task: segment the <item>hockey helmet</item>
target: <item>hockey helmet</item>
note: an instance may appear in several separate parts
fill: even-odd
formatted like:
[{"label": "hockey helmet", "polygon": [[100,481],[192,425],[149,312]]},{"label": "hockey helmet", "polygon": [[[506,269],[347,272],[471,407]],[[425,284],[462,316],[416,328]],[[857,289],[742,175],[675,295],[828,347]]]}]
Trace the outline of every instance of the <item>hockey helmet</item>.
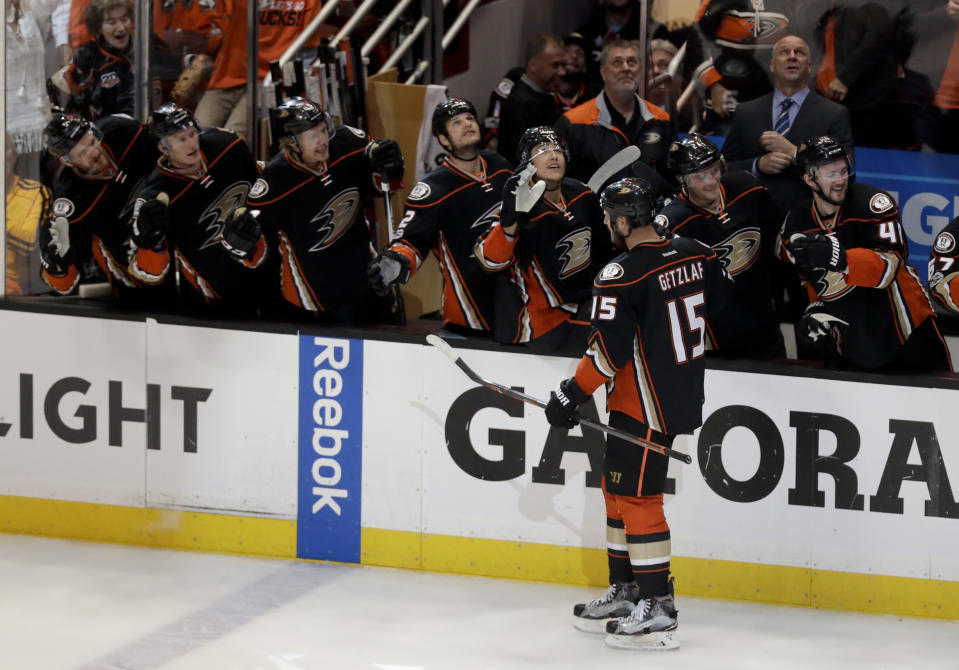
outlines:
[{"label": "hockey helmet", "polygon": [[817,167],[839,160],[844,160],[852,173],[852,166],[844,146],[832,137],[826,136],[820,136],[801,143],[798,148],[796,157],[797,163],[802,173],[814,176]]},{"label": "hockey helmet", "polygon": [[98,128],[82,117],[72,114],[57,113],[47,125],[44,131],[44,138],[47,149],[53,154],[59,156],[66,156],[87,132],[93,132],[97,139],[102,139],[102,134]]},{"label": "hockey helmet", "polygon": [[667,159],[668,168],[677,176],[683,176],[704,170],[715,165],[724,163],[723,157],[716,145],[698,133],[691,133],[687,138],[673,142],[669,147]]},{"label": "hockey helmet", "polygon": [[652,217],[655,207],[654,188],[644,180],[636,178],[625,178],[612,183],[603,190],[600,197],[600,204],[603,210],[609,213],[611,219],[614,223],[621,216],[626,217],[632,228],[648,225],[652,222]]},{"label": "hockey helmet", "polygon": [[272,129],[275,138],[298,135],[311,129],[322,123],[326,124],[328,133],[331,138],[334,134],[335,127],[331,116],[324,110],[320,104],[306,98],[297,96],[284,101],[269,112]]},{"label": "hockey helmet", "polygon": [[565,141],[552,127],[546,126],[538,126],[526,130],[521,137],[518,145],[519,159],[519,164],[524,164],[530,161],[534,156],[534,149],[542,144],[557,145],[568,162],[569,154],[567,145]]},{"label": "hockey helmet", "polygon": [[161,140],[184,128],[193,127],[199,130],[199,126],[190,111],[174,103],[164,103],[155,109],[148,117],[147,124],[149,131],[154,138]]},{"label": "hockey helmet", "polygon": [[457,115],[465,113],[471,114],[478,120],[476,109],[472,103],[462,98],[451,98],[438,104],[433,113],[432,120],[432,131],[434,136],[447,135],[446,127],[448,122]]}]

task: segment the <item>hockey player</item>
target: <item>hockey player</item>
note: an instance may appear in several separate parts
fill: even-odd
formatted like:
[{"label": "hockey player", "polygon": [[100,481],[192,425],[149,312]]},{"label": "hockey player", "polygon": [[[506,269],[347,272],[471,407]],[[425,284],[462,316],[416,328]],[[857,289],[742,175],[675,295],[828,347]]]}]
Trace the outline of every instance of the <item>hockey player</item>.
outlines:
[{"label": "hockey player", "polygon": [[508,343],[536,342],[537,346],[553,352],[563,351],[571,345],[574,351],[581,350],[588,334],[588,310],[593,278],[612,256],[608,233],[604,230],[602,210],[595,195],[584,183],[564,177],[568,152],[562,139],[550,126],[527,129],[519,141],[521,168],[506,182],[500,218],[476,243],[475,256],[487,270],[507,273],[508,281],[501,281],[497,294],[496,340]]},{"label": "hockey player", "polygon": [[153,292],[138,290],[143,285],[127,271],[130,231],[127,224],[132,213],[136,190],[153,170],[158,155],[155,143],[140,123],[124,116],[116,115],[105,117],[92,124],[77,115],[56,114],[45,129],[46,147],[65,167],[53,186],[52,219],[41,226],[39,242],[43,268],[41,277],[56,293],[69,294],[80,281],[83,269],[93,258],[112,286],[116,297],[122,301],[147,299]]},{"label": "hockey player", "polygon": [[956,241],[959,236],[959,216],[950,222],[937,236],[931,250],[928,266],[928,282],[931,295],[947,310],[959,313],[959,267],[956,263],[959,257]]},{"label": "hockey player", "polygon": [[436,255],[443,273],[443,318],[448,328],[474,333],[492,330],[494,321],[494,300],[496,277],[486,272],[475,257],[473,251],[476,240],[495,220],[500,208],[504,184],[511,174],[511,166],[495,152],[480,151],[481,134],[473,104],[461,98],[452,98],[437,105],[432,118],[433,134],[448,153],[439,167],[426,175],[409,193],[404,216],[393,244],[368,266],[368,276],[375,290],[385,293],[392,284],[407,282],[431,250]]},{"label": "hockey player", "polygon": [[286,149],[271,160],[249,194],[248,207],[259,214],[257,219],[273,249],[278,249],[280,262],[280,287],[283,297],[301,315],[311,315],[323,322],[349,323],[362,322],[386,322],[391,320],[391,301],[374,293],[366,278],[366,266],[376,254],[371,243],[372,235],[366,211],[374,191],[374,175],[397,184],[402,180],[404,165],[398,146],[393,140],[385,139],[374,142],[363,131],[347,126],[334,127],[331,117],[315,102],[295,96],[270,111],[275,135]]},{"label": "hockey player", "polygon": [[812,191],[812,201],[789,211],[777,242],[778,250],[784,260],[796,265],[812,302],[796,326],[797,344],[804,346],[811,355],[841,366],[878,371],[951,371],[949,353],[938,329],[929,298],[916,270],[907,264],[907,247],[897,205],[889,193],[864,183],[851,183],[851,167],[844,146],[826,135],[801,144],[797,156],[804,180]]},{"label": "hockey player", "polygon": [[726,172],[723,157],[715,145],[703,136],[691,133],[688,138],[672,143],[668,155],[668,164],[681,185],[681,194],[663,209],[655,221],[678,235],[695,239],[712,247],[723,262],[726,270],[735,279],[735,290],[723,310],[707,323],[708,347],[723,355],[754,357],[786,356],[774,302],[776,289],[782,284],[773,252],[783,215],[766,190],[749,171]]},{"label": "hockey player", "polygon": [[260,274],[266,255],[266,244],[255,218],[245,207],[247,195],[258,174],[255,162],[242,139],[228,131],[210,128],[201,133],[192,114],[174,103],[167,103],[154,110],[148,121],[149,130],[159,145],[162,156],[139,194],[134,207],[132,230],[135,252],[130,262],[131,275],[148,284],[161,283],[171,272],[177,272],[181,298],[186,307],[248,313],[254,312],[262,299],[265,278]]},{"label": "hockey player", "polygon": [[[594,282],[591,319],[593,331],[574,377],[563,381],[551,394],[545,412],[550,425],[568,429],[576,425],[576,410],[602,384],[606,384],[611,425],[628,431],[653,444],[670,447],[677,434],[689,433],[702,424],[706,336],[704,319],[718,312],[733,284],[716,253],[698,241],[676,236],[663,237],[653,223],[653,188],[641,180],[624,179],[604,188],[600,200],[614,244],[627,249],[604,268]],[[678,625],[670,569],[670,530],[662,508],[668,458],[662,453],[610,436],[606,444],[602,485],[606,508],[610,587],[603,597],[574,606],[574,627],[589,632],[606,632],[606,644],[623,648],[677,648],[675,633]]]}]

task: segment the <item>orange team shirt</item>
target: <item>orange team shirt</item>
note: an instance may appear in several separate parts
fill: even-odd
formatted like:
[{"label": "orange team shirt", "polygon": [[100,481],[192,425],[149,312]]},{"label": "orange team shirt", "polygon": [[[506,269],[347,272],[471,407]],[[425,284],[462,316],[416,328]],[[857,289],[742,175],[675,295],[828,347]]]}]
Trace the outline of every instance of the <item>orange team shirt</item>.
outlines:
[{"label": "orange team shirt", "polygon": [[946,70],[944,74],[933,103],[936,106],[943,109],[959,109],[959,28],[956,33],[947,64]]},{"label": "orange team shirt", "polygon": [[69,40],[72,48],[75,51],[88,42],[94,39],[94,36],[90,35],[83,20],[83,13],[86,8],[90,4],[91,0],[72,0],[70,8]]},{"label": "orange team shirt", "polygon": [[[269,71],[269,63],[278,59],[321,9],[321,0],[259,0],[259,52],[258,77],[261,81]],[[230,88],[246,84],[247,67],[246,0],[234,0],[231,6],[226,7],[230,21],[224,41],[217,58],[208,88],[213,89]],[[314,46],[319,45],[322,36],[318,30],[305,45]]]},{"label": "orange team shirt", "polygon": [[155,0],[153,7],[153,31],[160,38],[169,41],[184,33],[206,37],[205,52],[214,56],[221,44],[226,26],[230,0],[217,0],[213,2],[202,2],[195,0],[188,2],[177,1],[172,7],[164,7],[162,0]]}]

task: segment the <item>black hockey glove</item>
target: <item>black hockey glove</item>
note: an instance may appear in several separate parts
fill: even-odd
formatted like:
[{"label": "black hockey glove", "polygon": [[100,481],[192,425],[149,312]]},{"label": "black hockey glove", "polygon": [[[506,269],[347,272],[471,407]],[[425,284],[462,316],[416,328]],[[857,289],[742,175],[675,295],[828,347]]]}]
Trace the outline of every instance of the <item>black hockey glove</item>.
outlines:
[{"label": "black hockey glove", "polygon": [[221,244],[230,254],[239,259],[246,259],[256,248],[262,234],[262,229],[257,220],[258,210],[250,212],[243,206],[235,209],[225,224]]},{"label": "black hockey glove", "polygon": [[801,233],[796,233],[791,236],[788,247],[800,271],[806,272],[812,269],[824,269],[834,272],[843,272],[848,268],[845,250],[834,235],[823,235],[818,233],[813,235],[805,235]]},{"label": "black hockey glove", "polygon": [[580,388],[574,379],[570,378],[561,382],[550,394],[550,398],[545,408],[545,412],[547,420],[551,426],[568,429],[575,427],[580,422],[576,413],[578,406],[586,402],[589,398]]},{"label": "black hockey glove", "polygon": [[63,217],[57,217],[40,226],[38,233],[38,244],[41,263],[44,269],[51,275],[58,277],[66,275],[70,266],[74,262],[69,237],[69,221]]},{"label": "black hockey glove", "polygon": [[370,262],[367,267],[367,277],[375,293],[380,296],[389,296],[391,285],[398,283],[406,283],[411,275],[410,263],[406,256],[388,249],[378,257]]},{"label": "black hockey glove", "polygon": [[144,201],[135,212],[132,228],[132,238],[137,247],[144,249],[160,250],[165,240],[167,231],[169,227],[169,213],[165,194],[161,194],[157,198]]},{"label": "black hockey glove", "polygon": [[81,47],[77,51],[73,58],[74,76],[77,83],[84,81],[90,78],[96,65],[93,49],[89,48]]},{"label": "black hockey glove", "polygon": [[381,139],[373,141],[367,145],[365,151],[370,163],[371,171],[375,174],[384,175],[391,182],[401,182],[404,174],[404,160],[398,144],[393,139]]},{"label": "black hockey glove", "polygon": [[798,345],[828,362],[832,362],[841,354],[841,335],[840,324],[848,327],[849,323],[826,312],[826,304],[817,301],[809,305],[796,324],[796,335]]}]

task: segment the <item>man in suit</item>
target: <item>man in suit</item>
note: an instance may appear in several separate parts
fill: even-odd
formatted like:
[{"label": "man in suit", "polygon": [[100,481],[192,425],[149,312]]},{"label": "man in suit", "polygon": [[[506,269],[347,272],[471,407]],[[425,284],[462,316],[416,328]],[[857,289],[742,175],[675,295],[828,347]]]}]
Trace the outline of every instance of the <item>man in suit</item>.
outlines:
[{"label": "man in suit", "polygon": [[808,44],[800,38],[792,35],[779,39],[774,48],[770,66],[775,88],[772,92],[737,107],[723,150],[729,170],[750,170],[770,192],[774,199],[787,211],[809,196],[808,191],[795,164],[797,145],[809,138],[824,135],[833,137],[846,147],[848,155],[852,156],[852,136],[849,112],[844,106],[826,99],[809,88],[810,74],[810,53]]}]

